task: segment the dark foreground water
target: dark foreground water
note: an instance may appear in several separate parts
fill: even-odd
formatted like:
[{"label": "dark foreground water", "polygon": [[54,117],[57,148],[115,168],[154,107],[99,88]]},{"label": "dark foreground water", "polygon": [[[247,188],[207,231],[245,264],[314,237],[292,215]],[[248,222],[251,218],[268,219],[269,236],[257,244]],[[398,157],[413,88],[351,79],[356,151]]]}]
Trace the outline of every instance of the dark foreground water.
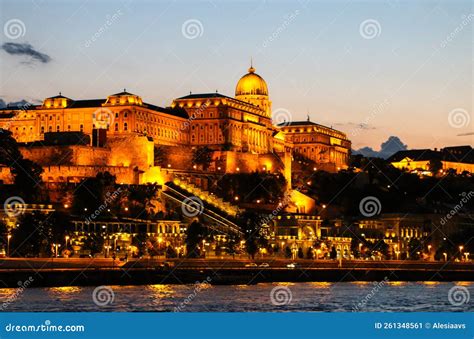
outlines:
[{"label": "dark foreground water", "polygon": [[349,312],[355,310],[364,311],[406,312],[419,311],[474,311],[474,304],[470,295],[474,293],[474,283],[470,282],[441,283],[435,282],[365,282],[319,283],[268,283],[255,285],[211,286],[206,284],[184,285],[111,286],[97,287],[68,287],[12,289],[0,289],[0,310],[7,311],[144,311],[172,312],[176,311],[191,312],[300,311]]}]

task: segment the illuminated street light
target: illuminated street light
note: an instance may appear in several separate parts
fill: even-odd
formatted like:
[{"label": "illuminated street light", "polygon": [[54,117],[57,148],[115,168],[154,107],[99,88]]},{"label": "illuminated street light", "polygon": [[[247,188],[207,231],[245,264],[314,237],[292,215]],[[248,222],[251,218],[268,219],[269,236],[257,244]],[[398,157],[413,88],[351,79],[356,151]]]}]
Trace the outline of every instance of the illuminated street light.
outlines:
[{"label": "illuminated street light", "polygon": [[9,234],[7,236],[7,256],[10,257],[10,240],[12,236],[13,235]]},{"label": "illuminated street light", "polygon": [[469,258],[470,253],[468,252],[464,252],[465,258],[466,256],[466,262],[467,260],[468,262]]},{"label": "illuminated street light", "polygon": [[443,255],[445,259],[446,262],[447,260],[447,253],[445,252],[443,252]]},{"label": "illuminated street light", "polygon": [[68,245],[69,236],[66,235],[65,238],[65,247],[69,246]]}]

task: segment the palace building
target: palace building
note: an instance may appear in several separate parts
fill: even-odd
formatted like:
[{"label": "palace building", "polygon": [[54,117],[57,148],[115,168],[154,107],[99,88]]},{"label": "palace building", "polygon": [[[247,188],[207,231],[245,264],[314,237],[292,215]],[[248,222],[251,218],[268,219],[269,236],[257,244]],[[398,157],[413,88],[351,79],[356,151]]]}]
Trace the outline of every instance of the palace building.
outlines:
[{"label": "palace building", "polygon": [[[17,141],[21,143],[24,156],[37,160],[44,166],[61,165],[57,163],[46,164],[47,154],[52,154],[59,146],[44,141],[56,133],[64,135],[72,133],[84,135],[89,145],[68,145],[68,150],[73,153],[67,166],[90,166],[131,167],[146,174],[156,165],[153,161],[156,146],[177,149],[171,154],[176,157],[187,150],[205,146],[214,151],[214,160],[219,162],[220,166],[213,166],[225,172],[250,171],[284,167],[284,173],[291,181],[291,159],[295,153],[306,157],[322,168],[331,171],[347,168],[351,143],[344,133],[309,121],[291,121],[280,125],[272,123],[272,104],[266,82],[251,65],[247,72],[237,83],[234,98],[218,93],[190,94],[173,100],[169,107],[160,107],[144,102],[140,96],[126,91],[110,95],[104,99],[78,100],[62,95],[46,98],[42,104],[19,107],[7,107],[0,110],[0,128],[10,130]],[[169,163],[168,167],[183,169],[191,162],[182,160]],[[152,175],[144,176],[140,183],[154,180]],[[125,180],[137,183],[136,179]]]}]

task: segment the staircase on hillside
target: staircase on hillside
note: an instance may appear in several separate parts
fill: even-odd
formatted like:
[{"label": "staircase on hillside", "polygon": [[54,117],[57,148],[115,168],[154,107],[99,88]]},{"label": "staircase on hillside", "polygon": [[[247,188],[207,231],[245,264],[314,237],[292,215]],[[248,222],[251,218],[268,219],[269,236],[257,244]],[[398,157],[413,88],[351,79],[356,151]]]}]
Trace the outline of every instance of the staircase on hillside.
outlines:
[{"label": "staircase on hillside", "polygon": [[198,212],[201,215],[208,219],[210,223],[206,226],[218,232],[229,235],[242,235],[242,232],[239,226],[235,223],[235,219],[240,211],[238,207],[227,202],[209,192],[202,189],[191,183],[178,179],[174,179],[173,182],[166,183],[163,188],[162,194],[168,199],[181,204],[184,204],[190,208],[194,208],[197,200],[195,197],[199,198],[203,205],[202,211]]}]

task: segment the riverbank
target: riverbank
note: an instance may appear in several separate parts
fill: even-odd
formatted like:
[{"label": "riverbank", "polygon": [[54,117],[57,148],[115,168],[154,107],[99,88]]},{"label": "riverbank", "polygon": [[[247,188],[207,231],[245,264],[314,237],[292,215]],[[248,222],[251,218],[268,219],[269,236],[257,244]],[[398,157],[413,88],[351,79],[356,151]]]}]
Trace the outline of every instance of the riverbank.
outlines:
[{"label": "riverbank", "polygon": [[[32,280],[31,286],[40,287],[73,286],[116,285],[173,284],[188,284],[206,280],[213,284],[253,284],[265,282],[312,282],[367,281],[381,281],[387,279],[391,281],[474,281],[474,263],[424,262],[416,261],[350,261],[304,260],[296,261],[296,268],[287,268],[288,260],[265,261],[269,267],[248,267],[249,260],[205,260],[201,259],[171,260],[165,262],[161,260],[139,260],[119,263],[108,259],[59,259],[9,259],[0,261],[0,283],[5,287],[17,287],[27,280]],[[261,265],[264,261],[256,261],[256,265]]]}]

